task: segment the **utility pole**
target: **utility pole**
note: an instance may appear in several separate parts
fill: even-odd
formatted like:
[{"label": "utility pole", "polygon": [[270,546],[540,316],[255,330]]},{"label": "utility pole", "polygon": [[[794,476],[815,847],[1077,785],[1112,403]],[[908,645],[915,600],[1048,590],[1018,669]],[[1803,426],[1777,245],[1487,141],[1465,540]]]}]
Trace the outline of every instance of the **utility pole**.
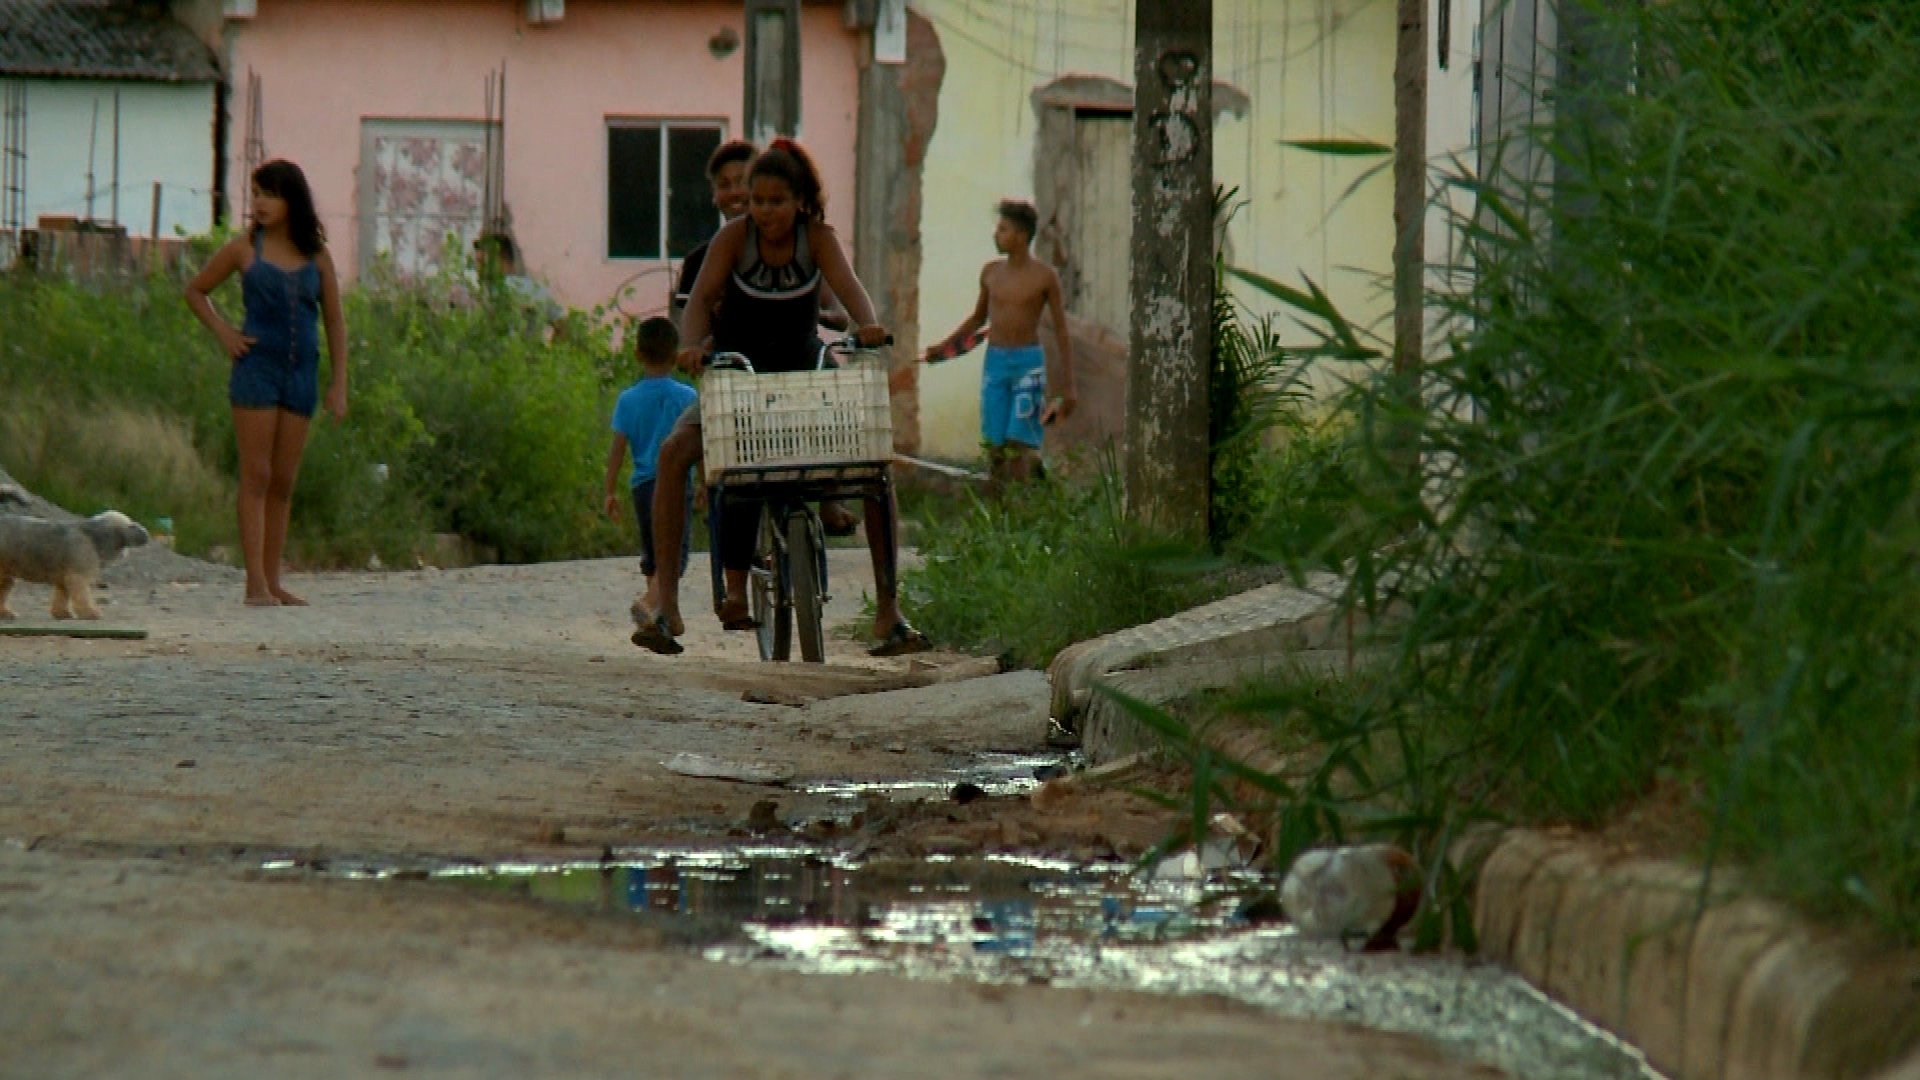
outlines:
[{"label": "utility pole", "polygon": [[[1394,347],[1392,357],[1395,386],[1402,407],[1411,410],[1419,407],[1424,328],[1427,90],[1427,0],[1398,0],[1396,53],[1394,74],[1395,106],[1394,211],[1395,239],[1393,259],[1394,291]],[[1396,464],[1417,471],[1417,446],[1410,430],[1404,426],[1395,440]]]},{"label": "utility pole", "polygon": [[747,137],[761,147],[777,135],[798,136],[800,128],[800,0],[745,0],[745,34],[743,127]]},{"label": "utility pole", "polygon": [[1125,489],[1129,514],[1136,520],[1194,541],[1206,537],[1210,489],[1208,393],[1214,270],[1211,66],[1212,0],[1137,0],[1132,163],[1131,308]]}]

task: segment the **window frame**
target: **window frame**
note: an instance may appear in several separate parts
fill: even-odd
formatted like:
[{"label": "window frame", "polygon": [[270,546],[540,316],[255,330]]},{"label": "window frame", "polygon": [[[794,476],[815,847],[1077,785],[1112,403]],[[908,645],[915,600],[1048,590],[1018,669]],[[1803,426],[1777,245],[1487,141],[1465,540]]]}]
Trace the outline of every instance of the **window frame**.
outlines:
[{"label": "window frame", "polygon": [[[671,187],[669,181],[671,166],[671,132],[675,130],[712,130],[718,133],[718,143],[722,145],[730,138],[728,120],[723,117],[673,116],[642,116],[609,114],[604,119],[602,140],[603,166],[600,170],[603,184],[602,201],[603,218],[602,239],[603,258],[609,263],[632,264],[671,264],[677,261],[671,255]],[[611,164],[613,131],[650,129],[659,131],[658,188],[659,234],[656,239],[658,254],[651,256],[617,255],[613,254]]]}]

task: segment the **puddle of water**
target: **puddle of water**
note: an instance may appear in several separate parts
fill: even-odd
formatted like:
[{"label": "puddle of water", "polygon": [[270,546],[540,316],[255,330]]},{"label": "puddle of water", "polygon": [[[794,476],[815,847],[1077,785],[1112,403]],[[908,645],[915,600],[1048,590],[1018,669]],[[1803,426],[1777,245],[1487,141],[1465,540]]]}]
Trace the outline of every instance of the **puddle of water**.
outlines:
[{"label": "puddle of water", "polygon": [[919,977],[1227,996],[1294,1017],[1336,1021],[1430,1037],[1462,1054],[1520,1077],[1601,1080],[1659,1077],[1637,1053],[1498,968],[1450,958],[1356,953],[1301,940],[1290,928],[1253,926],[1236,914],[1257,878],[1229,875],[1202,882],[1156,880],[1121,864],[1085,865],[1008,857],[851,862],[805,848],[633,852],[609,863],[444,867],[432,873],[436,879],[605,910],[722,923],[734,931],[703,951],[712,960],[826,974],[873,972]]},{"label": "puddle of water", "polygon": [[1077,750],[1074,754],[1040,756],[991,753],[980,754],[970,766],[923,779],[879,782],[831,782],[814,784],[801,789],[804,794],[837,798],[860,798],[870,794],[879,794],[895,799],[944,799],[959,783],[973,783],[989,796],[1029,795],[1042,784],[1041,776],[1057,770],[1063,773],[1085,765]]}]

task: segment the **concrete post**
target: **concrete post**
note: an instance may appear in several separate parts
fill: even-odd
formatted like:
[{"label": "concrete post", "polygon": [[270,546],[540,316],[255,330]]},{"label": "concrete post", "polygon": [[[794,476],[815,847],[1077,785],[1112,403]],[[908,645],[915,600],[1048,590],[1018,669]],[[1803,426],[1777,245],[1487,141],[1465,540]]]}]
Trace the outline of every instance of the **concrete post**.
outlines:
[{"label": "concrete post", "polygon": [[945,70],[944,56],[933,24],[916,12],[905,11],[906,51],[904,64],[878,62],[873,53],[873,33],[867,33],[861,77],[856,147],[856,191],[853,241],[855,268],[896,342],[889,374],[895,447],[903,453],[918,453],[920,439],[918,377],[923,165],[937,119],[938,97]]},{"label": "concrete post", "polygon": [[1210,485],[1208,393],[1213,274],[1211,0],[1138,0],[1136,9],[1135,104],[1133,124],[1131,313],[1125,487],[1129,513],[1137,520],[1195,541],[1206,537]]}]

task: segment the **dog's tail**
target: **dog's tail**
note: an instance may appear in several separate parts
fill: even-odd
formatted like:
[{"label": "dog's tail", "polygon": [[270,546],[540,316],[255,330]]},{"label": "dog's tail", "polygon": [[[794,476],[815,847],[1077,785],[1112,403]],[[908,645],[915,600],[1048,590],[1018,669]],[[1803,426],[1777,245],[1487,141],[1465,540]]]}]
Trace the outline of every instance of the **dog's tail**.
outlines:
[{"label": "dog's tail", "polygon": [[0,481],[0,508],[31,509],[31,503],[24,489],[15,484]]}]

